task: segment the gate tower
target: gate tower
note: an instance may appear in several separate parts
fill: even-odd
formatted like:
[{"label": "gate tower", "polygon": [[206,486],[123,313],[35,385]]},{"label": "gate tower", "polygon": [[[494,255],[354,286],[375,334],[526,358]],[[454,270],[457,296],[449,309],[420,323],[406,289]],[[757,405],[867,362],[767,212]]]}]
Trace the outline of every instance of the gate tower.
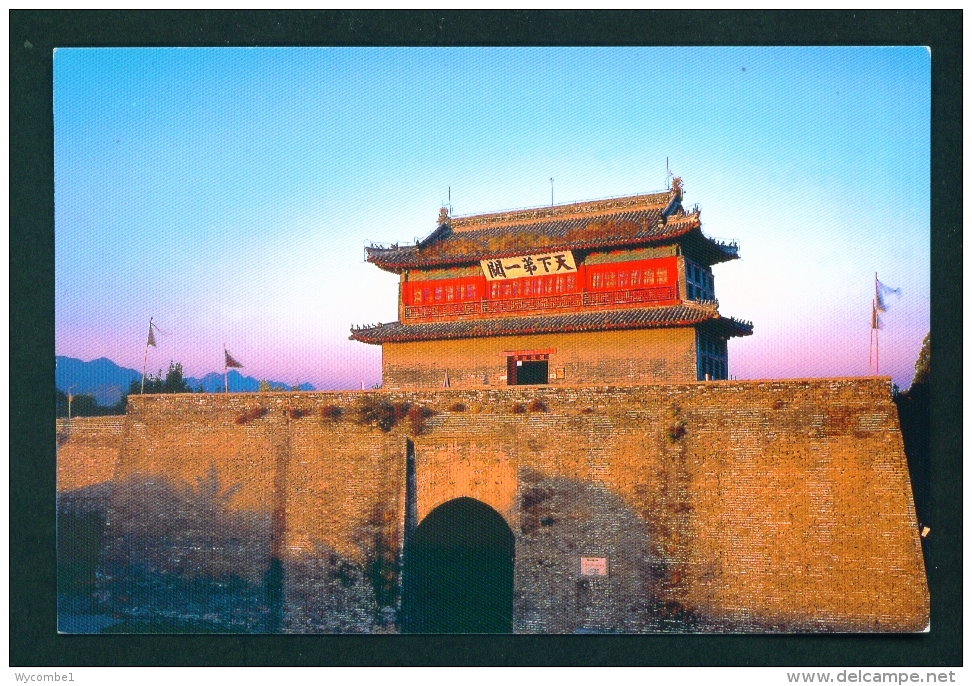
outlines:
[{"label": "gate tower", "polygon": [[435,231],[415,244],[366,247],[366,260],[399,276],[398,322],[352,328],[351,339],[383,346],[382,388],[476,387],[532,384],[573,385],[717,380],[729,378],[727,340],[752,334],[752,323],[720,315],[714,289],[713,265],[739,258],[737,243],[714,240],[702,233],[699,209],[684,210],[682,179],[675,177],[668,191],[610,199],[452,218],[443,207]]}]

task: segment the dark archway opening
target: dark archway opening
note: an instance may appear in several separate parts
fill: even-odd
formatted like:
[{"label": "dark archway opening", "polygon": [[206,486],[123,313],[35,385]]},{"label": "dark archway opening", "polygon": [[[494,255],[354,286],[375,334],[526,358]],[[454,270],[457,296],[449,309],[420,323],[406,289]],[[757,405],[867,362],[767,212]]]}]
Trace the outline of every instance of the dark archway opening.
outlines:
[{"label": "dark archway opening", "polygon": [[537,359],[546,356],[536,355],[527,356],[508,356],[507,361],[507,385],[540,385],[548,383],[548,359]]},{"label": "dark archway opening", "polygon": [[492,508],[474,499],[464,497],[447,502],[434,509],[407,539],[404,552],[402,630],[407,633],[510,633],[512,629],[514,537],[504,519]]}]

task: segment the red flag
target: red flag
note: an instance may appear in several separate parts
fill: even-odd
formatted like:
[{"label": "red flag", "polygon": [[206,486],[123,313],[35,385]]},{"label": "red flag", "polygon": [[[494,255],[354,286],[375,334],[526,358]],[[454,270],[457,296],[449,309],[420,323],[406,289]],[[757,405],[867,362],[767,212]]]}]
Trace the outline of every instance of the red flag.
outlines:
[{"label": "red flag", "polygon": [[154,324],[153,319],[154,318],[150,318],[150,324],[147,342],[146,346],[157,347],[156,339],[155,338],[153,329],[160,332],[164,334],[158,326]]},{"label": "red flag", "polygon": [[224,347],[225,361],[224,368],[242,368],[243,366],[240,362],[236,361],[228,352]]}]

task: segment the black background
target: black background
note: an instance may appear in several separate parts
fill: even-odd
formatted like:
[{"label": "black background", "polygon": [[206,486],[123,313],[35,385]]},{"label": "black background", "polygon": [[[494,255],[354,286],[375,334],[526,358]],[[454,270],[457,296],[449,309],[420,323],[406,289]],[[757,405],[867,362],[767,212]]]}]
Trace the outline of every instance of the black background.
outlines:
[{"label": "black background", "polygon": [[[961,82],[962,12],[559,12],[222,12],[10,11],[10,665],[510,665],[962,665],[961,262],[962,180]],[[932,58],[931,315],[935,357],[932,374],[932,532],[926,546],[932,606],[931,632],[923,635],[703,636],[66,636],[56,635],[55,566],[54,280],[52,49],[75,46],[222,46],[227,45],[366,46],[377,45],[930,45]],[[853,201],[853,170],[846,170],[848,197],[834,198],[834,203]]]}]

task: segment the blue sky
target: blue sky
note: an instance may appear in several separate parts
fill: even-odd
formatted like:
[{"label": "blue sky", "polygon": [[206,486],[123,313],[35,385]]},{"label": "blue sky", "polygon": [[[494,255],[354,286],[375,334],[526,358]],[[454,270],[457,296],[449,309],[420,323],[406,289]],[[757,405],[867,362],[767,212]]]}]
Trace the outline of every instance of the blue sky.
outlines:
[{"label": "blue sky", "polygon": [[395,320],[396,277],[363,262],[364,241],[406,241],[429,234],[450,186],[456,215],[549,204],[551,176],[558,203],[664,189],[666,161],[684,179],[687,205],[699,204],[706,234],[739,240],[742,259],[714,268],[721,312],[754,321],[754,336],[730,342],[730,373],[741,378],[866,375],[873,272],[903,294],[890,302],[881,336],[882,371],[907,387],[929,319],[930,56],[924,48],[362,49],[225,48],[221,49],[58,49],[54,55],[56,353],[87,359],[106,356],[125,366],[140,368],[149,316],[166,332],[149,354],[151,370],[180,360],[192,376],[221,369],[223,342],[251,375],[324,388],[355,387],[380,380],[380,348],[346,340],[351,324]]}]

